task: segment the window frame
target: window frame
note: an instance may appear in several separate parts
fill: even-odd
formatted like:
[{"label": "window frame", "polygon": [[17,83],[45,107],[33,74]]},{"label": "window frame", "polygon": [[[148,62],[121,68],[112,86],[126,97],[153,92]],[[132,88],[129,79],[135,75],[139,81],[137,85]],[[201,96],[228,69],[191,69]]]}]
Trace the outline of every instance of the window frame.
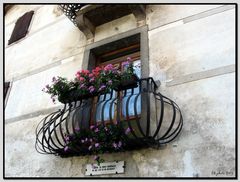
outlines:
[{"label": "window frame", "polygon": [[[104,50],[106,45],[108,45],[108,49],[110,46],[114,47],[116,42],[120,43],[121,44],[126,44],[129,38],[134,37],[138,39],[138,43],[140,44],[140,50],[141,70],[141,78],[145,78],[149,77],[149,54],[148,33],[148,25],[146,25],[119,34],[109,37],[106,38],[96,42],[90,43],[85,47],[82,64],[82,69],[88,69],[90,70],[96,67],[97,60],[96,59],[99,54],[97,55],[95,51],[102,47]],[[141,99],[141,113],[144,113],[147,109],[145,104],[145,100]],[[90,126],[91,122],[88,122],[89,126]],[[129,44],[125,46],[130,46],[130,44]],[[144,85],[142,88],[143,89]],[[140,121],[141,122],[142,118]]]}]

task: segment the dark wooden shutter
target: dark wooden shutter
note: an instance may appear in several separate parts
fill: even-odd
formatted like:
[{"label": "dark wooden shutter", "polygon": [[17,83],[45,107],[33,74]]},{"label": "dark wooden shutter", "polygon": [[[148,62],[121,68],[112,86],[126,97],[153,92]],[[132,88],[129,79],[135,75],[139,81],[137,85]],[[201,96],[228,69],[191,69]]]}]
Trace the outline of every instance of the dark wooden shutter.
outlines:
[{"label": "dark wooden shutter", "polygon": [[31,11],[26,13],[21,17],[19,18],[15,24],[15,26],[10,39],[9,38],[8,45],[9,45],[18,40],[26,36],[32,17],[34,13],[34,11]]},{"label": "dark wooden shutter", "polygon": [[5,82],[4,85],[4,99],[6,97],[10,84],[10,82]]}]

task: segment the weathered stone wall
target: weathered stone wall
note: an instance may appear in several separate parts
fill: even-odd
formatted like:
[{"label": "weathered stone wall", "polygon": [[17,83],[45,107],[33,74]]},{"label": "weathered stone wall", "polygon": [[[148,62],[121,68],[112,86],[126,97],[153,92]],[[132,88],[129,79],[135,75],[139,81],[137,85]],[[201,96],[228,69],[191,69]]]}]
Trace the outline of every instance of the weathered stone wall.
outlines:
[{"label": "weathered stone wall", "polygon": [[[232,178],[235,174],[235,62],[235,7],[227,5],[148,5],[146,23],[148,27],[149,50],[150,74],[155,80],[161,80],[160,92],[173,100],[178,104],[182,111],[184,122],[183,130],[177,139],[159,150],[153,149],[146,149],[120,153],[102,155],[108,161],[121,160],[126,160],[126,170],[125,174],[114,175],[114,177],[122,176],[133,177],[216,177],[215,173],[224,172],[217,177],[227,176]],[[84,48],[88,44],[84,36],[61,12],[55,5],[37,5],[31,6],[19,5],[9,10],[5,18],[5,43],[9,38],[17,18],[27,11],[36,10],[27,37],[9,46],[5,44],[5,81],[13,81],[5,111],[5,177],[84,177],[84,164],[93,162],[92,156],[84,157],[75,157],[63,159],[55,156],[37,154],[34,147],[35,137],[35,129],[39,121],[56,107],[61,107],[61,104],[52,104],[48,96],[40,90],[51,81],[52,76],[61,75],[72,79],[75,72],[81,68]],[[129,15],[100,26],[96,28],[95,42],[126,31],[131,30],[137,27],[133,14]]]}]

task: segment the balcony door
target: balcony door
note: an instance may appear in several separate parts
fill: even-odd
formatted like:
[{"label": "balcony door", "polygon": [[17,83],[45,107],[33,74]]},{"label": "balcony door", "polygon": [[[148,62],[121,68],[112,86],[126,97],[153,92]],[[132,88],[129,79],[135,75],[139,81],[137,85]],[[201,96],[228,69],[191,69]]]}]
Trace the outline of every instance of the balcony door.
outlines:
[{"label": "balcony door", "polygon": [[[132,120],[136,117],[136,115],[134,111],[134,104],[136,99],[136,105],[137,115],[141,115],[141,96],[138,96],[139,92],[139,85],[137,88],[131,89],[126,90],[126,94],[125,91],[115,92],[117,91],[112,90],[110,93],[102,95],[94,99],[94,110],[96,110],[92,112],[97,114],[93,115],[92,114],[91,124],[97,124],[103,122],[106,124],[110,122],[117,122],[117,118],[120,118],[121,121]],[[123,62],[126,62],[128,57],[132,59],[129,61],[133,63],[134,68],[134,72],[140,79],[141,77],[141,67],[140,52],[138,51],[133,53],[118,57],[107,61],[103,61],[99,60],[97,66],[105,66],[108,64],[112,64],[117,67],[120,71],[124,70],[126,65],[123,64]]]}]

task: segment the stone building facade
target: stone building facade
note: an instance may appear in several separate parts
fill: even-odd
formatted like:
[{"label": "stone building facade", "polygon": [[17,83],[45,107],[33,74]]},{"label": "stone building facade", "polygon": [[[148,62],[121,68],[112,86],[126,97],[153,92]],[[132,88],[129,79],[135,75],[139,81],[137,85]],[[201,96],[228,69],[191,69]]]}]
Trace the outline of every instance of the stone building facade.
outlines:
[{"label": "stone building facade", "polygon": [[[158,91],[177,102],[182,111],[184,123],[181,133],[174,141],[158,149],[149,148],[138,150],[102,155],[107,161],[122,160],[126,162],[125,174],[103,175],[102,177],[228,177],[235,177],[235,56],[235,20],[236,6],[232,4],[178,5],[164,4],[152,5],[146,5],[145,17],[139,21],[132,13],[110,21],[95,27],[94,34],[89,38],[64,15],[58,5],[15,5],[8,10],[4,17],[5,25],[5,82],[11,82],[5,100],[5,177],[85,177],[85,165],[92,162],[92,156],[62,158],[52,155],[41,155],[35,151],[35,130],[37,125],[44,116],[62,107],[61,103],[53,104],[48,95],[41,91],[44,86],[51,81],[52,77],[58,75],[73,78],[76,71],[88,67],[86,60],[87,51],[94,47],[120,39],[141,32],[141,51],[146,53],[140,55],[145,70],[144,75],[162,81]],[[27,35],[23,38],[9,45],[8,43],[16,22],[23,14],[30,11],[34,11]]]}]

